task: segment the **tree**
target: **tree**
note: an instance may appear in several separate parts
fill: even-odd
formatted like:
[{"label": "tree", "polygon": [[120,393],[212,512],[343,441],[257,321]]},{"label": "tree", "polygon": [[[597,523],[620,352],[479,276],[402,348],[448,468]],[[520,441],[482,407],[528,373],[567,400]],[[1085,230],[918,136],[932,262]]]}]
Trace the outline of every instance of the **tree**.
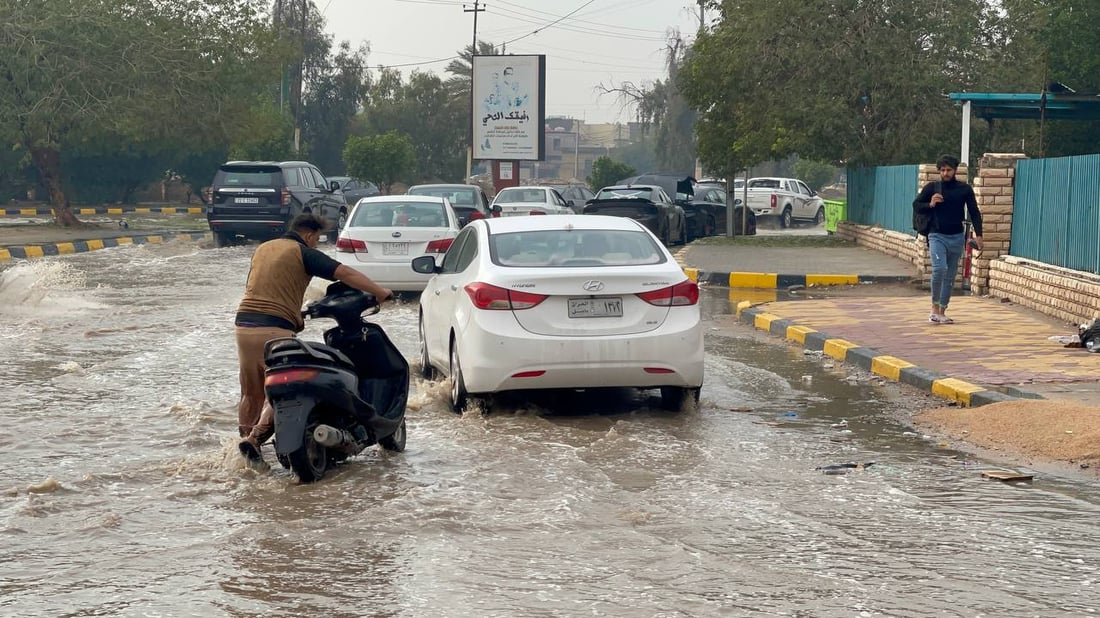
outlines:
[{"label": "tree", "polygon": [[105,133],[147,140],[191,136],[196,144],[224,139],[225,132],[247,107],[240,104],[263,83],[275,82],[273,73],[264,70],[272,51],[260,0],[11,0],[0,4],[0,126],[14,126],[15,146],[27,154],[48,192],[60,225],[77,224],[69,205],[61,155],[82,136]]},{"label": "tree", "polygon": [[343,151],[343,157],[348,174],[354,177],[375,182],[384,194],[388,194],[393,183],[406,178],[412,173],[416,162],[413,146],[409,138],[392,130],[382,135],[358,137],[354,136],[349,139]]},{"label": "tree", "polygon": [[838,173],[838,169],[830,163],[799,158],[793,165],[793,171],[795,176],[806,183],[810,188],[816,191],[829,184],[835,179]]},{"label": "tree", "polygon": [[498,55],[498,51],[494,44],[484,41],[477,41],[476,53],[473,45],[468,45],[457,53],[459,57],[453,60],[445,67],[445,71],[452,76],[446,82],[453,95],[458,96],[465,95],[468,100],[472,86],[472,60],[474,55]]},{"label": "tree", "polygon": [[597,158],[593,163],[591,173],[586,180],[588,184],[594,191],[598,191],[602,188],[616,184],[621,180],[636,175],[637,171],[634,168],[605,156]]},{"label": "tree", "polygon": [[854,0],[777,0],[769,3],[727,0],[718,4],[719,19],[712,29],[700,33],[683,70],[682,91],[702,116],[701,123],[728,145],[705,148],[704,165],[722,167],[721,154],[736,160],[741,168],[796,153],[809,158],[840,163],[884,164],[927,160],[957,141],[958,115],[945,93],[972,89],[999,70],[993,53],[998,10],[985,0],[960,0],[948,11],[937,11],[921,0],[899,0],[887,3]]}]

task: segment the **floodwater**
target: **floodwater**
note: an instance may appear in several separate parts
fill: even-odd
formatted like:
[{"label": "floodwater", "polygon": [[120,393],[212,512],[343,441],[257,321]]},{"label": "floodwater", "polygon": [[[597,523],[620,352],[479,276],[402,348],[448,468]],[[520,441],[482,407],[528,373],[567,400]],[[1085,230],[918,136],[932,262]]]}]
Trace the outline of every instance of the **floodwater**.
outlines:
[{"label": "floodwater", "polygon": [[[16,616],[412,616],[1082,616],[1100,609],[1100,488],[1090,482],[1041,476],[1030,486],[981,480],[980,463],[909,434],[886,414],[915,401],[866,375],[848,379],[844,370],[742,326],[708,331],[707,379],[700,408],[674,414],[651,409],[646,395],[615,392],[520,399],[488,414],[453,415],[446,406],[446,384],[417,383],[410,408],[408,450],[397,455],[370,449],[315,485],[301,485],[278,466],[261,472],[244,467],[235,449],[237,389],[232,317],[247,271],[250,247],[211,249],[187,242],[106,250],[9,266],[0,273],[0,463],[0,614]],[[416,358],[415,303],[391,306],[377,317],[409,357]],[[848,475],[825,475],[814,467],[845,462],[876,462]],[[707,290],[705,312],[723,314],[731,305],[723,290]],[[314,323],[303,336],[317,338],[323,325]]]}]

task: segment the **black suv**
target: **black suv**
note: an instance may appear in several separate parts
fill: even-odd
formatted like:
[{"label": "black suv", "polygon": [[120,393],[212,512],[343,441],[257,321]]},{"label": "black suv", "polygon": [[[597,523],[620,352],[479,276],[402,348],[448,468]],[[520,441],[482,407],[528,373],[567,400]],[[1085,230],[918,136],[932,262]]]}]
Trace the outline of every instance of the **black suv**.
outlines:
[{"label": "black suv", "polygon": [[348,207],[337,183],[328,181],[315,166],[307,162],[296,161],[274,162],[232,161],[220,166],[211,185],[207,216],[217,246],[226,246],[236,241],[238,237],[263,241],[281,236],[294,216],[304,212],[313,212],[327,219],[330,238],[334,237],[346,218]]}]

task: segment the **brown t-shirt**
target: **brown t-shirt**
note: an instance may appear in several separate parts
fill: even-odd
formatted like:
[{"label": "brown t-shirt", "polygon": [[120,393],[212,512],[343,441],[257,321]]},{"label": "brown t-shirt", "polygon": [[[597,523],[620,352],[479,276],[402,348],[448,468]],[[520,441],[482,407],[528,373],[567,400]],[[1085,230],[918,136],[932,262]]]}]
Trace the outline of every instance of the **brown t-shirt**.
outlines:
[{"label": "brown t-shirt", "polygon": [[262,243],[253,254],[244,296],[239,305],[235,322],[237,326],[252,327],[278,327],[299,332],[304,328],[301,307],[306,289],[314,276],[334,281],[338,262],[320,251],[310,247],[297,234],[289,233],[281,238]]}]

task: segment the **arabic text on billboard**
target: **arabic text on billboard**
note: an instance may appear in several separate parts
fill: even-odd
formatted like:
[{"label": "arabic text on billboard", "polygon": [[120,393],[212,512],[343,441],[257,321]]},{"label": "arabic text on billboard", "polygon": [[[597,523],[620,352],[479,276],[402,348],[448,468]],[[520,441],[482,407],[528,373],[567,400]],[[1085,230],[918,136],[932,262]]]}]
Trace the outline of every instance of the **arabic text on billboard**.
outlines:
[{"label": "arabic text on billboard", "polygon": [[473,62],[473,150],[475,159],[516,160],[540,160],[539,144],[542,136],[540,82],[540,56],[475,56]]}]

